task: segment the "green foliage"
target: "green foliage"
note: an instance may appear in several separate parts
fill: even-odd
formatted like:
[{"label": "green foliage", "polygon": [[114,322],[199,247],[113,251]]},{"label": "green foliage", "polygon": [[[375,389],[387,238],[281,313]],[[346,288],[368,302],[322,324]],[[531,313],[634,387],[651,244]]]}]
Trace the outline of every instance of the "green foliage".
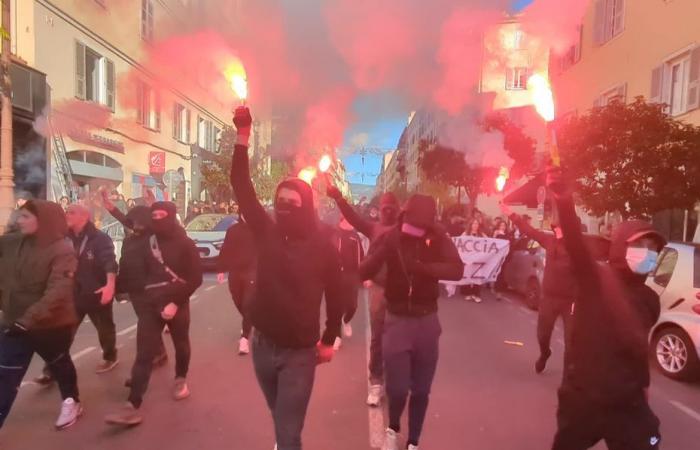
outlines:
[{"label": "green foliage", "polygon": [[220,152],[214,160],[203,162],[200,167],[201,173],[204,180],[204,185],[214,201],[217,202],[226,201],[232,198],[233,194],[229,179],[229,175],[236,138],[236,133],[232,126],[226,126],[222,132],[221,138],[218,144]]},{"label": "green foliage", "polygon": [[628,105],[617,100],[602,108],[595,108],[586,114],[567,118],[558,128],[558,139],[563,165],[578,182],[578,192],[584,206],[595,215],[616,211],[627,217],[650,217],[657,212],[670,209],[691,209],[700,198],[700,128],[674,119],[665,113],[661,105],[647,103],[641,96]]}]

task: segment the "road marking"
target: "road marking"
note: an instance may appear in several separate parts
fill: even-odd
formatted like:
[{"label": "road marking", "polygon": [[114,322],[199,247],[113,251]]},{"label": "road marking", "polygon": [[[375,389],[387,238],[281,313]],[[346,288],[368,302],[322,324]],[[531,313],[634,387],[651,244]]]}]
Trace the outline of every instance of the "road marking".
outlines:
[{"label": "road marking", "polygon": [[700,413],[699,413],[691,408],[688,407],[682,403],[677,401],[671,400],[669,400],[670,403],[678,409],[697,421],[700,422]]},{"label": "road marking", "polygon": [[37,385],[39,384],[33,381],[22,381],[20,385],[20,388],[22,388],[29,385]]},{"label": "road marking", "polygon": [[135,324],[131,326],[126,328],[125,329],[118,332],[117,331],[117,336],[123,336],[133,331],[137,328],[137,324]]},{"label": "road marking", "polygon": [[207,292],[212,290],[216,288],[217,286],[218,285],[214,285],[210,286],[204,289],[206,292],[207,290]]},{"label": "road marking", "polygon": [[[368,406],[369,436],[370,447],[378,449],[382,447],[384,442],[385,429],[384,418],[384,407],[373,408]],[[368,380],[369,378],[370,346],[371,344],[371,322],[370,307],[369,288],[364,288],[365,306],[365,311],[367,320],[366,333],[366,355]],[[369,388],[369,381],[367,385]]]},{"label": "road marking", "polygon": [[71,355],[72,360],[75,361],[95,350],[96,350],[96,347],[87,347],[87,348],[77,352]]},{"label": "road marking", "polygon": [[199,295],[195,294],[190,297],[192,301],[193,300],[194,300],[198,298],[198,296]]}]

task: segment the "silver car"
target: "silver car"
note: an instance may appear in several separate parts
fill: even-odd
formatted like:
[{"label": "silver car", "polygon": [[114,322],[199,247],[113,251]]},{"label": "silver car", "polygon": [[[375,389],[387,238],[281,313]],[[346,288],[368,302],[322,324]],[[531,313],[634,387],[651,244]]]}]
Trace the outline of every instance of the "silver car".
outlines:
[{"label": "silver car", "polygon": [[657,268],[646,283],[660,295],[661,315],[651,334],[651,349],[654,353],[655,364],[662,373],[670,378],[681,380],[691,380],[700,374],[700,244],[676,243],[669,243],[659,256]]},{"label": "silver car", "polygon": [[196,217],[186,225],[185,229],[188,237],[194,241],[199,253],[202,266],[205,271],[214,271],[217,269],[218,257],[224,242],[227,229],[238,222],[235,216],[220,214],[203,214]]}]

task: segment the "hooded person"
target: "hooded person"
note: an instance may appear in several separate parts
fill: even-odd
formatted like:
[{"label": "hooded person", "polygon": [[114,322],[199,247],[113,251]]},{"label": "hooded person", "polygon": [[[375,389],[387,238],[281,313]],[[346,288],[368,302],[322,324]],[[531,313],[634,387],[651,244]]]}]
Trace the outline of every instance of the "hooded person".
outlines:
[{"label": "hooded person", "polygon": [[242,323],[239,341],[239,355],[250,354],[250,345],[249,341],[252,328],[249,311],[250,305],[255,288],[255,280],[257,260],[257,252],[252,231],[244,219],[243,215],[239,214],[239,220],[227,230],[218,259],[218,283],[224,283],[228,273],[228,286],[233,301],[242,318]]},{"label": "hooded person", "polygon": [[[249,171],[248,144],[252,121],[249,110],[244,106],[235,110],[234,121],[238,136],[233,156],[230,179],[240,210],[250,227],[258,254],[255,293],[250,306],[250,318],[255,329],[252,347],[253,362],[257,378],[273,417],[278,450],[298,450],[302,449],[301,434],[312,389],[317,364],[331,361],[334,352],[333,345],[339,331],[343,314],[339,253],[322,230],[316,214],[312,188],[302,180],[294,178],[283,181],[277,187],[274,200],[274,220],[267,213],[257,198]],[[320,327],[320,310],[324,295],[326,306],[326,326],[322,333]]]},{"label": "hooded person", "polygon": [[660,441],[659,420],[649,407],[647,392],[650,384],[648,336],[660,313],[659,295],[645,284],[646,278],[655,268],[658,255],[667,242],[649,223],[641,221],[628,221],[621,224],[612,237],[608,263],[599,265],[584,240],[575,210],[571,192],[558,169],[550,169],[546,182],[555,198],[564,241],[570,257],[579,292],[574,303],[573,330],[568,360],[559,394],[558,427],[553,446],[554,450],[587,449],[604,439],[610,449],[658,449]]},{"label": "hooded person", "polygon": [[437,313],[439,292],[439,280],[459,280],[463,277],[464,266],[452,239],[435,223],[436,207],[434,199],[428,196],[415,194],[407,201],[398,226],[381,236],[373,245],[368,256],[359,268],[362,279],[371,279],[386,265],[386,278],[385,293],[387,309],[386,324],[383,339],[383,355],[386,377],[386,392],[389,408],[389,426],[387,430],[383,450],[398,450],[401,418],[410,394],[408,448],[417,450],[427,409],[432,382],[437,367],[439,340],[441,328]]},{"label": "hooded person", "polygon": [[55,424],[57,429],[64,429],[75,423],[82,412],[78,392],[76,371],[70,355],[73,331],[77,324],[77,317],[74,305],[74,277],[77,265],[76,253],[66,238],[67,224],[62,208],[57,204],[39,200],[30,200],[19,209],[17,217],[18,233],[8,234],[0,237],[0,283],[2,316],[0,314],[0,428],[4,422],[16,397],[21,382],[30,364],[33,354],[37,353],[48,365],[58,384],[63,401],[60,414]]},{"label": "hooded person", "polygon": [[[384,371],[382,352],[382,339],[386,310],[384,295],[384,272],[380,271],[374,278],[369,288],[370,325],[371,331],[369,367],[369,390],[366,402],[368,406],[375,407],[379,406],[383,397]],[[334,200],[346,220],[355,230],[368,238],[371,246],[379,237],[396,226],[400,210],[399,199],[391,192],[383,193],[379,200],[379,221],[365,219],[344,199],[342,193],[334,186],[330,185],[327,190],[327,195]]]},{"label": "hooded person", "polygon": [[167,324],[175,349],[175,381],[172,395],[175,400],[182,400],[190,396],[186,378],[189,370],[190,352],[189,328],[190,324],[190,297],[202,283],[203,278],[199,254],[194,242],[188,237],[177,219],[176,205],[171,202],[155,202],[150,206],[151,216],[150,228],[152,232],[147,239],[140,239],[141,254],[146,263],[143,291],[138,291],[141,285],[134,285],[132,303],[138,319],[137,326],[136,358],[132,370],[128,403],[119,411],[104,418],[108,424],[128,426],[139,425],[143,419],[139,412],[150,378],[154,361],[162,352],[162,331]]}]

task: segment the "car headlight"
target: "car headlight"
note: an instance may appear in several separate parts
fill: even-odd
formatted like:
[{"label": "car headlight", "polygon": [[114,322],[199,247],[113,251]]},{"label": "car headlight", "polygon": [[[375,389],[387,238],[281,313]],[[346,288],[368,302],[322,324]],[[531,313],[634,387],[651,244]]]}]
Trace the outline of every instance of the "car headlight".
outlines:
[{"label": "car headlight", "polygon": [[224,243],[223,241],[218,241],[211,244],[219,251],[221,251],[222,247],[223,247]]}]

